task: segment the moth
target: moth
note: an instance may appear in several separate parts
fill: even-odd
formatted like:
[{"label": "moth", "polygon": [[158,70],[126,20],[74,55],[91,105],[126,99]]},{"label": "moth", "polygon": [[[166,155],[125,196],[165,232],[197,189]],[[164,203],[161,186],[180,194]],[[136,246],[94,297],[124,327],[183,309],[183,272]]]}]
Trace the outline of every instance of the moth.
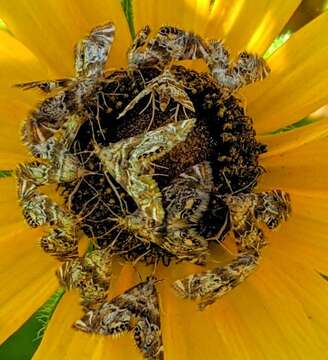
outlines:
[{"label": "moth", "polygon": [[177,280],[173,283],[173,287],[181,297],[199,301],[199,308],[203,309],[207,306],[215,302],[217,299],[230,291],[247,278],[256,269],[261,256],[262,250],[266,243],[264,234],[260,227],[260,223],[264,223],[271,230],[276,228],[286,221],[291,212],[290,197],[288,193],[280,190],[267,191],[269,192],[232,195],[225,195],[223,198],[229,209],[231,228],[235,238],[239,254],[230,264],[210,270],[191,275],[181,280]]},{"label": "moth", "polygon": [[194,262],[203,263],[207,254],[208,243],[197,231],[197,226],[198,222],[207,209],[209,202],[209,195],[213,187],[213,183],[212,170],[209,162],[203,162],[189,168],[172,181],[170,185],[162,189],[164,207],[166,212],[165,225],[166,234],[160,245],[181,260],[188,260]]},{"label": "moth", "polygon": [[207,64],[212,75],[219,85],[224,88],[227,95],[234,92],[242,87],[263,79],[269,74],[270,70],[264,59],[255,54],[252,54],[245,51],[239,53],[235,61],[231,61],[229,51],[225,48],[222,40],[212,40],[206,41],[196,34],[192,32],[185,31],[176,27],[168,26],[162,26],[154,38],[148,39],[151,30],[147,27],[141,30],[129,52],[128,60],[131,67],[141,67],[155,64],[160,67],[166,67],[174,61],[183,60],[203,59]]},{"label": "moth", "polygon": [[56,89],[65,88],[53,96],[49,97],[41,103],[37,109],[33,111],[25,122],[22,129],[22,138],[23,142],[31,151],[33,155],[39,158],[51,160],[51,149],[54,143],[65,142],[67,147],[74,139],[75,135],[86,118],[83,106],[85,99],[92,96],[101,80],[103,80],[104,68],[106,62],[114,39],[115,31],[115,27],[113,23],[108,23],[103,26],[99,26],[92,29],[89,35],[88,35],[77,43],[74,53],[75,61],[75,77],[70,79],[64,79],[44,81],[37,81],[15,85],[18,87],[26,90],[28,89],[37,88],[45,92],[49,92]]},{"label": "moth", "polygon": [[122,293],[108,302],[104,302],[98,309],[88,311],[81,320],[75,322],[74,327],[85,332],[97,333],[103,335],[117,335],[127,331],[133,331],[135,343],[142,353],[145,359],[159,360],[163,360],[163,349],[160,320],[160,311],[157,291],[155,285],[158,280],[153,275],[144,281]]},{"label": "moth", "polygon": [[157,108],[156,103],[156,95],[158,95],[159,108],[162,112],[166,111],[171,100],[174,100],[177,104],[174,116],[175,121],[177,121],[177,117],[181,105],[187,119],[186,109],[194,113],[195,109],[192,102],[183,88],[183,85],[176,80],[170,70],[167,69],[157,77],[151,80],[147,85],[125,108],[119,115],[118,118],[122,117],[129,111],[142,99],[146,96],[150,95],[148,104],[146,106],[140,113],[144,112],[151,103],[152,105],[152,117],[147,129],[150,129],[155,116],[155,112]]},{"label": "moth", "polygon": [[208,44],[209,51],[204,58],[214,79],[229,93],[234,92],[243,87],[258,81],[265,79],[270,72],[270,69],[264,59],[255,54],[252,54],[245,51],[239,53],[235,61],[231,62],[229,51],[224,48],[223,41],[219,40],[211,40]]},{"label": "moth", "polygon": [[204,58],[208,50],[206,42],[199,36],[192,32],[188,32],[172,26],[162,26],[153,38],[149,38],[151,30],[147,25],[137,34],[133,44],[128,53],[128,62],[130,68],[135,68],[149,66],[156,66],[160,68],[166,67],[175,60],[189,60],[201,58]]},{"label": "moth", "polygon": [[87,309],[95,308],[105,301],[108,294],[108,290],[110,285],[112,258],[112,253],[107,249],[97,249],[85,254],[83,257],[78,257],[63,263],[56,273],[60,283],[63,286],[68,290],[75,288],[79,289],[82,301],[82,305]]},{"label": "moth", "polygon": [[164,218],[164,211],[162,207],[161,193],[156,182],[152,177],[153,171],[152,163],[168,152],[179,143],[184,141],[194,126],[196,119],[192,118],[174,123],[170,123],[157,129],[111,144],[105,148],[95,144],[95,152],[103,164],[105,171],[108,171],[113,177],[127,192],[131,196],[146,219],[157,224],[161,224]]},{"label": "moth", "polygon": [[203,162],[189,168],[175,179],[166,187],[162,188],[163,202],[163,206],[165,213],[163,224],[158,225],[146,221],[141,212],[137,211],[132,214],[119,219],[120,225],[136,234],[140,240],[146,243],[151,242],[163,248],[176,257],[179,261],[184,260],[200,264],[204,263],[208,249],[208,242],[201,236],[197,233],[197,225],[199,220],[207,209],[209,201],[209,194],[213,185],[212,170],[209,162]]}]

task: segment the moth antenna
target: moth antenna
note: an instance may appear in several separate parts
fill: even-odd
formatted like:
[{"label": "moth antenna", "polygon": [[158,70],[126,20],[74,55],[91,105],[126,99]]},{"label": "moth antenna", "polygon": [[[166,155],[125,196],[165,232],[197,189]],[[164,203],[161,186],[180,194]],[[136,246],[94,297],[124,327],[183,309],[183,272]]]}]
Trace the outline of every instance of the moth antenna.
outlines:
[{"label": "moth antenna", "polygon": [[106,138],[103,132],[103,130],[100,123],[99,112],[100,105],[99,102],[99,96],[97,96],[97,110],[96,117],[99,129],[102,136],[105,141],[106,139]]},{"label": "moth antenna", "polygon": [[233,189],[232,189],[230,181],[228,180],[225,174],[224,170],[223,170],[219,172],[223,173],[222,174],[226,182],[227,186],[228,186],[231,193],[232,195],[233,193]]},{"label": "moth antenna", "polygon": [[139,279],[141,282],[145,282],[144,281],[142,277],[135,265],[133,263],[133,266],[139,277]]},{"label": "moth antenna", "polygon": [[151,252],[151,249],[148,250],[144,253],[137,257],[138,258],[134,260],[133,265],[133,266],[137,266],[135,265],[145,256],[150,252]]},{"label": "moth antenna", "polygon": [[122,213],[126,213],[125,208],[124,210],[123,205],[121,197],[120,197],[118,192],[115,186],[111,180],[110,179],[107,173],[108,172],[104,172],[104,175],[109,184],[114,192],[119,202],[121,209]]}]

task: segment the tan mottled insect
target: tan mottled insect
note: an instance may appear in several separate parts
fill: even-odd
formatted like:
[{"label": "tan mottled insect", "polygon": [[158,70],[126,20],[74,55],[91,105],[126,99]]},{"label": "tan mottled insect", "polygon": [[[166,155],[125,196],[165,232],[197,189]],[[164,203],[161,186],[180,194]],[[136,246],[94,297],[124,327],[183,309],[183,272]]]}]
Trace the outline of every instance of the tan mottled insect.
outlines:
[{"label": "tan mottled insect", "polygon": [[42,163],[35,161],[18,165],[16,172],[16,176],[21,189],[18,191],[22,194],[18,197],[22,199],[24,195],[24,182],[30,182],[37,186],[41,186],[50,183],[59,183],[72,182],[82,177],[90,174],[90,172],[84,169],[76,156],[65,151],[61,151],[56,154],[56,158],[51,163]]},{"label": "tan mottled insect", "polygon": [[155,65],[161,68],[165,67],[176,60],[189,60],[203,58],[205,57],[208,51],[206,42],[199,36],[192,32],[188,32],[172,26],[162,26],[157,33],[152,39],[149,39],[150,31],[149,26],[146,26],[138,33],[133,44],[128,53],[128,59],[129,67],[136,68]]},{"label": "tan mottled insect", "polygon": [[133,232],[141,241],[147,243],[152,242],[166,250],[180,260],[185,260],[198,263],[203,263],[207,254],[208,244],[206,240],[198,234],[196,229],[198,221],[207,209],[209,198],[209,193],[213,185],[212,172],[208,162],[204,162],[189,168],[177,178],[172,181],[170,185],[162,189],[163,199],[163,205],[165,212],[165,218],[163,224],[155,224],[148,221],[139,210],[130,215],[118,218],[118,221],[121,227]]},{"label": "tan mottled insect", "polygon": [[55,225],[55,228],[51,230],[41,240],[40,244],[43,250],[53,256],[56,256],[60,261],[64,261],[78,257],[78,251],[79,231],[82,223],[87,217],[93,213],[98,206],[99,200],[95,203],[91,210],[84,213],[90,203],[98,197],[97,193],[93,198],[89,199],[84,205],[79,215],[74,216],[72,215],[62,207],[56,206],[57,210],[56,219],[51,225]]},{"label": "tan mottled insect", "polygon": [[139,35],[129,53],[128,60],[131,67],[157,66],[163,68],[167,66],[174,61],[183,60],[203,59],[207,63],[212,75],[219,84],[225,89],[228,94],[242,87],[263,79],[267,76],[270,70],[264,59],[261,58],[257,55],[248,53],[244,51],[239,54],[235,62],[231,62],[228,50],[224,48],[223,41],[219,40],[211,40],[207,42],[197,35],[193,33],[171,26],[163,26],[159,30],[155,37],[149,40],[150,31],[149,27],[142,29]]},{"label": "tan mottled insect", "polygon": [[66,125],[71,130],[65,132],[72,142],[79,128],[86,119],[83,111],[84,101],[86,97],[92,96],[98,84],[103,78],[104,68],[114,37],[115,31],[115,27],[113,23],[108,23],[103,26],[98,26],[91,30],[90,34],[77,43],[75,50],[75,71],[76,77],[71,79],[64,79],[49,81],[38,81],[15,85],[21,88],[26,89],[38,88],[46,92],[62,87],[67,88],[42,102],[38,108],[34,110],[24,124],[22,131],[22,138],[24,143],[31,151],[34,156],[45,159],[52,159],[49,149],[54,141],[53,136]]},{"label": "tan mottled insect", "polygon": [[179,143],[185,140],[195,123],[195,119],[189,119],[175,123],[172,123],[149,132],[114,143],[106,147],[101,147],[95,143],[95,152],[101,160],[105,170],[109,172],[113,177],[128,193],[134,200],[145,217],[156,224],[161,224],[164,217],[164,211],[162,207],[161,193],[156,182],[152,178],[153,171],[152,166],[152,162],[170,151],[175,146]]},{"label": "tan mottled insect", "polygon": [[54,203],[47,195],[39,193],[33,189],[33,184],[31,184],[31,187],[29,187],[23,199],[20,203],[22,207],[23,214],[28,224],[32,227],[36,227],[41,226],[47,224],[56,224],[58,220],[59,214],[59,207],[54,204]]},{"label": "tan mottled insect", "polygon": [[244,51],[239,54],[236,61],[231,63],[229,52],[224,48],[222,40],[213,40],[208,43],[209,51],[205,58],[212,75],[218,83],[230,92],[236,91],[242,87],[263,79],[269,74],[270,70],[264,59],[255,54],[251,54]]},{"label": "tan mottled insect", "polygon": [[173,286],[182,297],[201,301],[199,303],[200,309],[204,309],[207,305],[211,304],[245,280],[256,268],[261,255],[261,251],[266,244],[263,231],[259,227],[260,222],[265,223],[269,229],[277,228],[281,223],[287,219],[291,211],[289,194],[280,190],[275,190],[267,192],[222,196],[229,209],[231,226],[240,255],[228,265],[189,276],[184,279],[175,281]]},{"label": "tan mottled insect", "polygon": [[205,239],[199,235],[196,228],[199,220],[207,209],[209,201],[209,194],[213,186],[212,170],[208,162],[204,162],[191,167],[185,172],[181,174],[168,186],[162,189],[163,197],[163,202],[166,214],[165,224],[166,226],[166,234],[163,240],[160,245],[179,259],[201,263],[205,260],[208,245]]},{"label": "tan mottled insect", "polygon": [[74,327],[85,332],[98,333],[104,335],[116,335],[126,331],[134,330],[134,337],[136,344],[141,351],[145,359],[159,360],[163,360],[163,349],[160,322],[160,313],[158,297],[155,284],[158,280],[153,276],[147,278],[145,281],[129,289],[122,294],[112,299],[111,301],[103,303],[97,310],[88,311],[82,319],[75,322]]},{"label": "tan mottled insect", "polygon": [[220,297],[227,293],[237,286],[243,281],[255,270],[258,262],[258,256],[249,254],[249,255],[244,254],[238,257],[226,266],[217,268],[191,275],[181,280],[178,280],[173,283],[173,287],[181,297],[199,301],[199,307],[201,310],[213,303]]},{"label": "tan mottled insect", "polygon": [[148,40],[151,31],[149,26],[147,25],[137,33],[135,38],[131,46],[128,51],[128,65],[129,69],[133,69],[138,68],[144,66],[152,66],[156,65],[162,61],[161,56],[155,53],[151,53],[151,51],[146,51],[143,49]]},{"label": "tan mottled insect", "polygon": [[[148,126],[148,130],[150,128],[154,120],[155,112],[157,108],[156,103],[156,93],[159,98],[159,107],[162,112],[166,111],[171,99],[177,103],[174,116],[176,122],[179,111],[181,105],[184,113],[186,109],[192,112],[196,112],[192,102],[183,88],[183,85],[178,82],[174,77],[172,73],[167,69],[160,75],[149,82],[143,91],[140,92],[125,108],[119,115],[118,118],[122,117],[129,111],[143,98],[148,95],[150,95],[149,101],[146,106],[140,113],[144,112],[151,103],[152,105],[152,117],[150,122]],[[188,118],[187,114],[185,113],[186,118]]]},{"label": "tan mottled insect", "polygon": [[95,308],[106,300],[107,295],[110,284],[111,272],[112,256],[111,252],[106,249],[94,250],[86,254],[82,257],[77,258],[64,262],[57,271],[57,276],[61,284],[68,290],[75,288],[79,288],[83,306],[88,309]]},{"label": "tan mottled insect", "polygon": [[70,259],[78,258],[78,230],[74,225],[70,231],[67,227],[65,228],[61,227],[57,227],[49,231],[46,235],[41,238],[40,243],[41,248],[47,253],[58,258],[61,261],[66,261]]}]

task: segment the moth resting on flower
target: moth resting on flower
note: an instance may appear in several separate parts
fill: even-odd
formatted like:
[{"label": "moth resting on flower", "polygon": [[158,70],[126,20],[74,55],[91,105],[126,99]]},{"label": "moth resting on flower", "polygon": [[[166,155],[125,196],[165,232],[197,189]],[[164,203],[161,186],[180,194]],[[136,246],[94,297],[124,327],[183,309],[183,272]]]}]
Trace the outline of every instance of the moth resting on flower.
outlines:
[{"label": "moth resting on flower", "polygon": [[[202,310],[243,281],[258,267],[263,249],[267,244],[264,227],[273,230],[286,221],[291,211],[289,194],[279,189],[263,192],[253,192],[263,168],[258,164],[258,156],[267,150],[264,145],[257,142],[251,121],[238,98],[237,89],[267,77],[269,69],[264,60],[254,54],[241,52],[233,62],[221,40],[206,40],[191,32],[169,26],[163,26],[152,34],[147,25],[138,33],[128,52],[128,69],[105,72],[105,66],[115,35],[115,24],[109,23],[95,28],[76,45],[74,53],[75,76],[65,79],[37,81],[16,85],[25,90],[38,89],[49,95],[25,120],[22,130],[22,140],[36,160],[17,166],[18,195],[23,214],[30,226],[49,226],[49,231],[41,240],[41,248],[62,262],[57,272],[60,283],[68,290],[75,288],[79,289],[85,316],[74,324],[76,329],[106,335],[132,330],[136,344],[146,359],[162,359],[164,355],[160,324],[160,304],[155,286],[157,265],[172,266],[178,262],[190,262],[204,267],[201,271],[171,284],[180,296],[198,301]],[[112,299],[110,290],[111,268],[115,256],[135,265],[139,262],[154,266],[147,279]],[[238,252],[230,263],[210,269],[206,268],[213,243],[222,243],[229,232],[234,236]],[[57,183],[65,202],[62,206],[40,191],[40,187],[52,183]],[[179,60],[201,59],[207,64],[209,73],[199,73],[179,65]],[[81,256],[77,253],[82,230],[90,239],[89,250]]]}]

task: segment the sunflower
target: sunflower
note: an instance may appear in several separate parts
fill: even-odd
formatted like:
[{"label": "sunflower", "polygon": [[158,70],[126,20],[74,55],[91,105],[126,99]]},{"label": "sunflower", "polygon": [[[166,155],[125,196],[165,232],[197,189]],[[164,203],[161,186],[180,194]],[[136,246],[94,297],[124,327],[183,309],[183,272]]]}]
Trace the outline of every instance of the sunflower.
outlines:
[{"label": "sunflower", "polygon": [[[161,323],[166,359],[325,359],[328,336],[328,288],[322,274],[328,274],[327,257],[328,205],[328,123],[324,117],[304,126],[286,132],[278,130],[298,121],[328,102],[328,46],[324,35],[328,30],[328,13],[323,13],[291,36],[268,60],[271,72],[267,79],[242,89],[242,97],[247,100],[247,111],[252,118],[260,142],[268,145],[268,151],[260,156],[260,164],[266,171],[259,179],[256,191],[282,189],[291,195],[293,212],[289,220],[276,232],[268,233],[269,245],[266,249],[258,271],[244,282],[204,311],[198,311],[194,303],[175,296],[168,282],[160,282]],[[262,55],[299,5],[299,0],[246,1],[166,0],[125,2],[126,17],[118,0],[74,1],[0,1],[0,17],[4,20],[11,32],[0,31],[1,88],[0,98],[1,120],[0,169],[11,170],[30,157],[19,138],[21,122],[40,99],[37,93],[19,91],[12,84],[38,80],[70,77],[72,73],[72,49],[77,42],[96,25],[111,21],[116,24],[116,34],[109,61],[110,68],[126,67],[126,51],[132,40],[130,35],[147,24],[155,30],[164,24],[174,25],[194,32],[205,38],[224,39],[233,56],[243,49]],[[0,241],[1,245],[0,336],[2,342],[19,328],[58,288],[58,282],[54,274],[59,261],[43,254],[37,243],[43,232],[38,229],[28,230],[18,205],[15,178],[8,177],[1,179]],[[41,343],[33,359],[140,359],[141,355],[129,336],[125,335],[118,339],[79,332],[72,328],[72,323],[82,316],[77,293],[71,291],[64,294],[49,323]],[[135,269],[131,266],[114,263],[111,297],[120,294],[138,281]],[[174,281],[199,270],[196,265],[179,265],[159,269],[159,277]],[[218,262],[225,256],[225,249],[219,249],[215,255]],[[139,266],[140,276],[147,274],[147,268]]]}]

